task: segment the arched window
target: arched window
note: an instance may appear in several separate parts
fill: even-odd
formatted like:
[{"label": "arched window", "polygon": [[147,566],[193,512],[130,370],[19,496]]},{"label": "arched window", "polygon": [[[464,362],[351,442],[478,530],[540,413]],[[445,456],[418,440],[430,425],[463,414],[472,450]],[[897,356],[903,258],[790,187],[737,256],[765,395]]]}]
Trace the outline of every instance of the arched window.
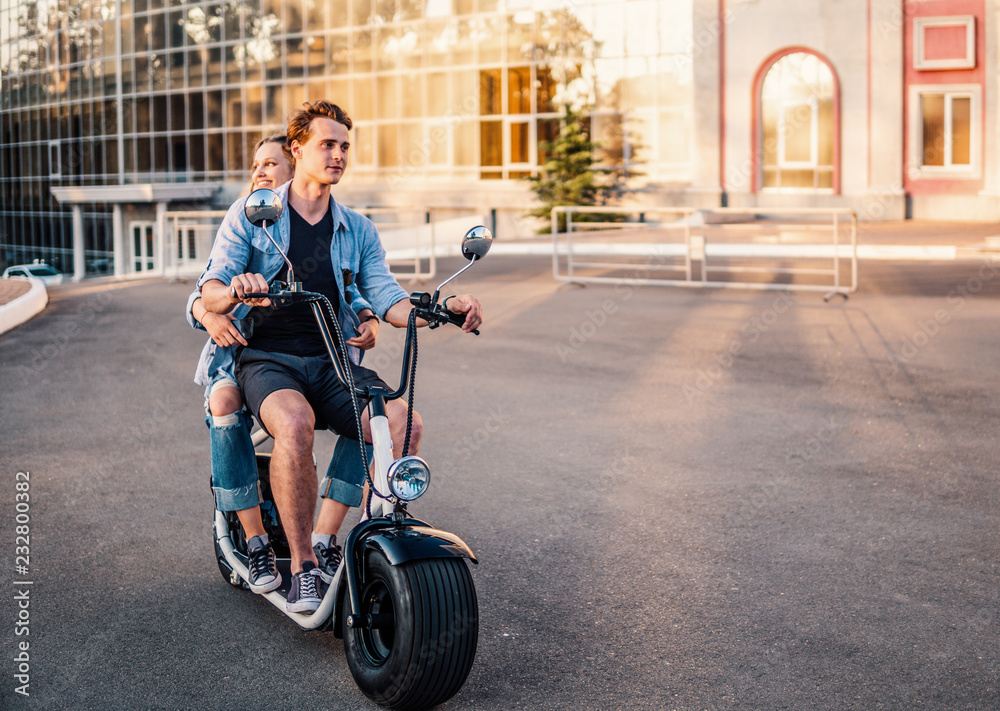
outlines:
[{"label": "arched window", "polygon": [[776,53],[760,69],[755,88],[757,129],[755,139],[759,170],[757,185],[760,189],[782,191],[839,192],[839,115],[838,87],[836,77],[827,62],[810,51],[795,49]]}]

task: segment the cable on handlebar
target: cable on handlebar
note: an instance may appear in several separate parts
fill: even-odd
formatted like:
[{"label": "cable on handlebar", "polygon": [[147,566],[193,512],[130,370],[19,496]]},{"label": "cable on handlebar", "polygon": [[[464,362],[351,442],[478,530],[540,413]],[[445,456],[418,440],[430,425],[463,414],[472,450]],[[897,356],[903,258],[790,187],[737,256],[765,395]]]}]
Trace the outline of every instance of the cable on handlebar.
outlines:
[{"label": "cable on handlebar", "polygon": [[413,347],[409,383],[409,390],[407,398],[407,421],[404,442],[402,452],[403,457],[407,456],[410,444],[412,425],[415,384],[415,377],[418,351],[416,321],[417,309],[411,309],[409,317],[408,333],[412,333],[412,345]]},{"label": "cable on handlebar", "polygon": [[365,501],[365,508],[368,518],[372,518],[371,511],[371,499],[373,494],[385,499],[376,489],[371,475],[363,433],[362,423],[349,355],[343,334],[330,302],[325,296],[321,296],[320,301],[324,305],[323,314],[326,320],[332,325],[338,340],[334,344],[335,354],[341,362],[346,378],[356,424],[362,462],[368,487],[368,495]]}]

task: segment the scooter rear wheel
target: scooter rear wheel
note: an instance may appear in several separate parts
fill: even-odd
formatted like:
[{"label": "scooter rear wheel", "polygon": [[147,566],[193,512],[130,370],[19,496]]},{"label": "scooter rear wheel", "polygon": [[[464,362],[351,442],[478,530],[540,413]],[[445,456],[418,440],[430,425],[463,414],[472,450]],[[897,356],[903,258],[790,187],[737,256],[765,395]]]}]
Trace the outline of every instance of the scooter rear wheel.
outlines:
[{"label": "scooter rear wheel", "polygon": [[360,587],[361,615],[372,618],[371,627],[356,629],[348,627],[349,604],[345,601],[343,626],[346,657],[354,679],[363,693],[378,704],[393,709],[409,710],[430,708],[451,698],[463,685],[472,666],[478,642],[478,606],[473,582],[466,563],[460,558],[419,559],[393,567],[378,551],[368,551]]}]

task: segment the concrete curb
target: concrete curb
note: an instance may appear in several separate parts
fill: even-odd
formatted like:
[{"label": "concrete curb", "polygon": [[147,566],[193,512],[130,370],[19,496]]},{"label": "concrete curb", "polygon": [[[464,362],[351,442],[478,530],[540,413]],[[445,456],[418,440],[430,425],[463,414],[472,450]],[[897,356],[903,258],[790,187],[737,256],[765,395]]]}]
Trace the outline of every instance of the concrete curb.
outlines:
[{"label": "concrete curb", "polygon": [[45,308],[48,302],[47,289],[41,280],[30,278],[31,287],[27,293],[0,307],[0,335],[27,321]]}]

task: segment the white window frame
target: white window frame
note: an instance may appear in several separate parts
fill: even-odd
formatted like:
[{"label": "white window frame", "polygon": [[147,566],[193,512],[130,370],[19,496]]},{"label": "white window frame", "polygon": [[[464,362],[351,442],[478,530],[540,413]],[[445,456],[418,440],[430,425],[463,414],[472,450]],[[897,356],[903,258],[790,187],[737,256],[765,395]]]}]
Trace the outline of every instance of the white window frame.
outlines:
[{"label": "white window frame", "polygon": [[[971,69],[976,67],[976,48],[975,17],[971,15],[963,16],[933,17],[923,17],[915,18],[913,27],[914,45],[913,65],[915,70],[926,71],[961,69]],[[966,56],[961,58],[941,59],[927,59],[925,55],[925,30],[932,28],[953,27],[964,26],[966,30]]]},{"label": "white window frame", "polygon": [[[943,85],[910,85],[909,90],[910,145],[909,174],[911,178],[944,178],[977,179],[982,177],[982,88],[979,84]],[[951,111],[951,98],[965,97],[970,99],[970,165],[951,165],[952,138],[951,130],[945,132],[945,166],[926,166],[922,165],[923,151],[923,138],[922,97],[926,94],[945,94],[945,123],[950,129]]]},{"label": "white window frame", "polygon": [[61,178],[61,141],[57,139],[48,141],[49,178]]}]

